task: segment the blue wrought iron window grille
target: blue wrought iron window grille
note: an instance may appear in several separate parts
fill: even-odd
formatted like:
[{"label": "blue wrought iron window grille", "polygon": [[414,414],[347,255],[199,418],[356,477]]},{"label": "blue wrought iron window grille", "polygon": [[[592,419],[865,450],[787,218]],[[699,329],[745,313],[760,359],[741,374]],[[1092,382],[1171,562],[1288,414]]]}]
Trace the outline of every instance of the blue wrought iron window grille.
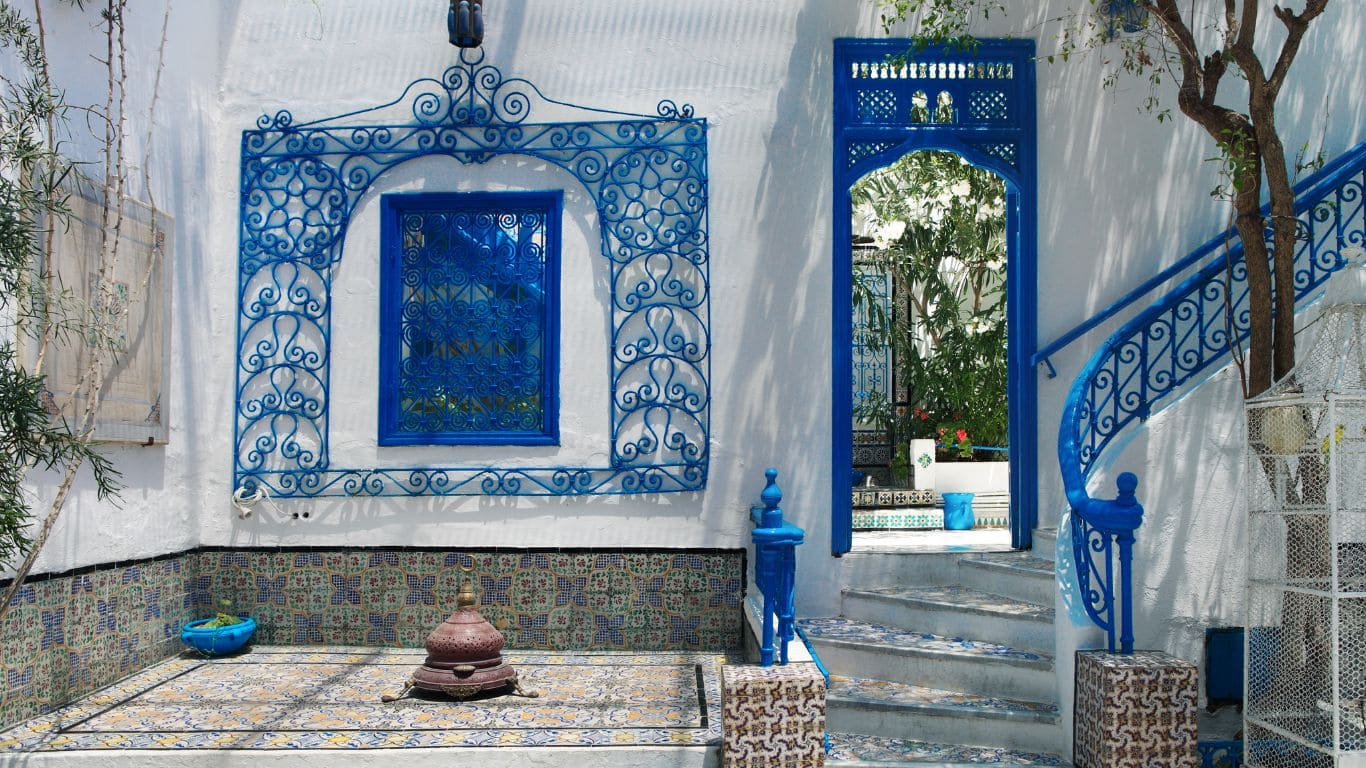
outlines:
[{"label": "blue wrought iron window grille", "polygon": [[[278,497],[646,494],[701,491],[706,485],[709,461],[710,356],[707,124],[690,106],[662,100],[652,115],[578,106],[548,98],[527,79],[505,77],[478,49],[463,49],[459,61],[437,78],[415,79],[397,99],[378,106],[299,124],[287,110],[259,118],[255,129],[242,132],[233,488],[247,497],[259,491]],[[422,157],[443,156],[469,166],[514,154],[568,172],[596,207],[601,256],[608,265],[609,390],[603,394],[610,424],[602,459],[586,465],[337,466],[330,455],[332,284],[353,212],[374,181],[399,164]],[[537,123],[529,118],[546,103],[572,120]]]},{"label": "blue wrought iron window grille", "polygon": [[379,445],[467,444],[482,445],[552,445],[558,443],[557,399],[559,234],[564,194],[557,191],[525,193],[450,193],[394,194],[381,196],[380,364]]}]

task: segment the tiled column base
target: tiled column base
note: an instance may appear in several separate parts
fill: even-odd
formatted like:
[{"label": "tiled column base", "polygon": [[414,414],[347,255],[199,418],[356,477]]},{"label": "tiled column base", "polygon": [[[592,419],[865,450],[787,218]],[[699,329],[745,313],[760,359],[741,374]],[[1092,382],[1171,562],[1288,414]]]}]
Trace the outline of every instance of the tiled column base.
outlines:
[{"label": "tiled column base", "polygon": [[826,687],[823,678],[814,663],[795,662],[766,668],[750,665],[727,665],[722,668],[723,730],[722,758],[724,768],[813,768],[824,764],[824,749]]},{"label": "tiled column base", "polygon": [[1200,761],[1197,749],[1197,671],[1194,665],[1157,651],[1139,651],[1127,656],[1097,651],[1077,652],[1075,704],[1075,761],[1077,768],[1198,768]]}]

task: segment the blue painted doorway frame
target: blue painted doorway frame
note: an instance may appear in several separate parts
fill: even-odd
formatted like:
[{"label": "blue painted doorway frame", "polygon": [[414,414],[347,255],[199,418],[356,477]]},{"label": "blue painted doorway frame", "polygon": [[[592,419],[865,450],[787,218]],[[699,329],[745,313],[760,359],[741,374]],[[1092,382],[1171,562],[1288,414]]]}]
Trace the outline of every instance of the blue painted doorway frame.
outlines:
[{"label": "blue painted doorway frame", "polygon": [[[851,279],[853,266],[850,189],[861,177],[916,150],[946,150],[1004,178],[1007,191],[1007,309],[1011,524],[1012,547],[1030,548],[1037,519],[1037,381],[1029,361],[1037,344],[1037,191],[1034,41],[982,39],[975,52],[925,51],[906,59],[911,39],[837,39],[834,43],[834,81],[832,367],[832,554],[841,555],[852,546],[852,344]],[[929,115],[917,107],[927,103]]]}]

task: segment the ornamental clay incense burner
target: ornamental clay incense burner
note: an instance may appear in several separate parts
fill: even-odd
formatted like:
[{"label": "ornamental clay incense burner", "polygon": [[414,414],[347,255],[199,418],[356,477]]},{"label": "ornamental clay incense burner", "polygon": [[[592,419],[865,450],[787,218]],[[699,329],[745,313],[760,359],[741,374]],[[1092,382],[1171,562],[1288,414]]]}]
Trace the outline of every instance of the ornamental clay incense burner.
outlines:
[{"label": "ornamental clay incense burner", "polygon": [[480,614],[470,574],[475,569],[461,567],[465,574],[457,598],[457,610],[426,637],[425,646],[428,654],[424,663],[416,670],[398,695],[386,695],[381,698],[385,702],[396,701],[408,695],[413,688],[447,695],[458,700],[467,699],[483,692],[507,688],[518,695],[534,698],[539,693],[522,690],[516,670],[504,662],[501,653],[504,639],[501,633]]}]

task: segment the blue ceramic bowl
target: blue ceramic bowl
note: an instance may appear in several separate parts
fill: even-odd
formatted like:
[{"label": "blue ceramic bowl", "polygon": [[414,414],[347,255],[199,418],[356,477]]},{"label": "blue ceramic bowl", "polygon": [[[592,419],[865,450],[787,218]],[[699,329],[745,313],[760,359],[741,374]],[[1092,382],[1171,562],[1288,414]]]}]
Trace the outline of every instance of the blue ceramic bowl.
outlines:
[{"label": "blue ceramic bowl", "polygon": [[245,617],[243,622],[225,627],[203,628],[199,626],[213,619],[203,619],[187,623],[182,629],[181,638],[184,643],[206,654],[219,655],[230,653],[239,649],[247,643],[257,626],[253,618]]}]

